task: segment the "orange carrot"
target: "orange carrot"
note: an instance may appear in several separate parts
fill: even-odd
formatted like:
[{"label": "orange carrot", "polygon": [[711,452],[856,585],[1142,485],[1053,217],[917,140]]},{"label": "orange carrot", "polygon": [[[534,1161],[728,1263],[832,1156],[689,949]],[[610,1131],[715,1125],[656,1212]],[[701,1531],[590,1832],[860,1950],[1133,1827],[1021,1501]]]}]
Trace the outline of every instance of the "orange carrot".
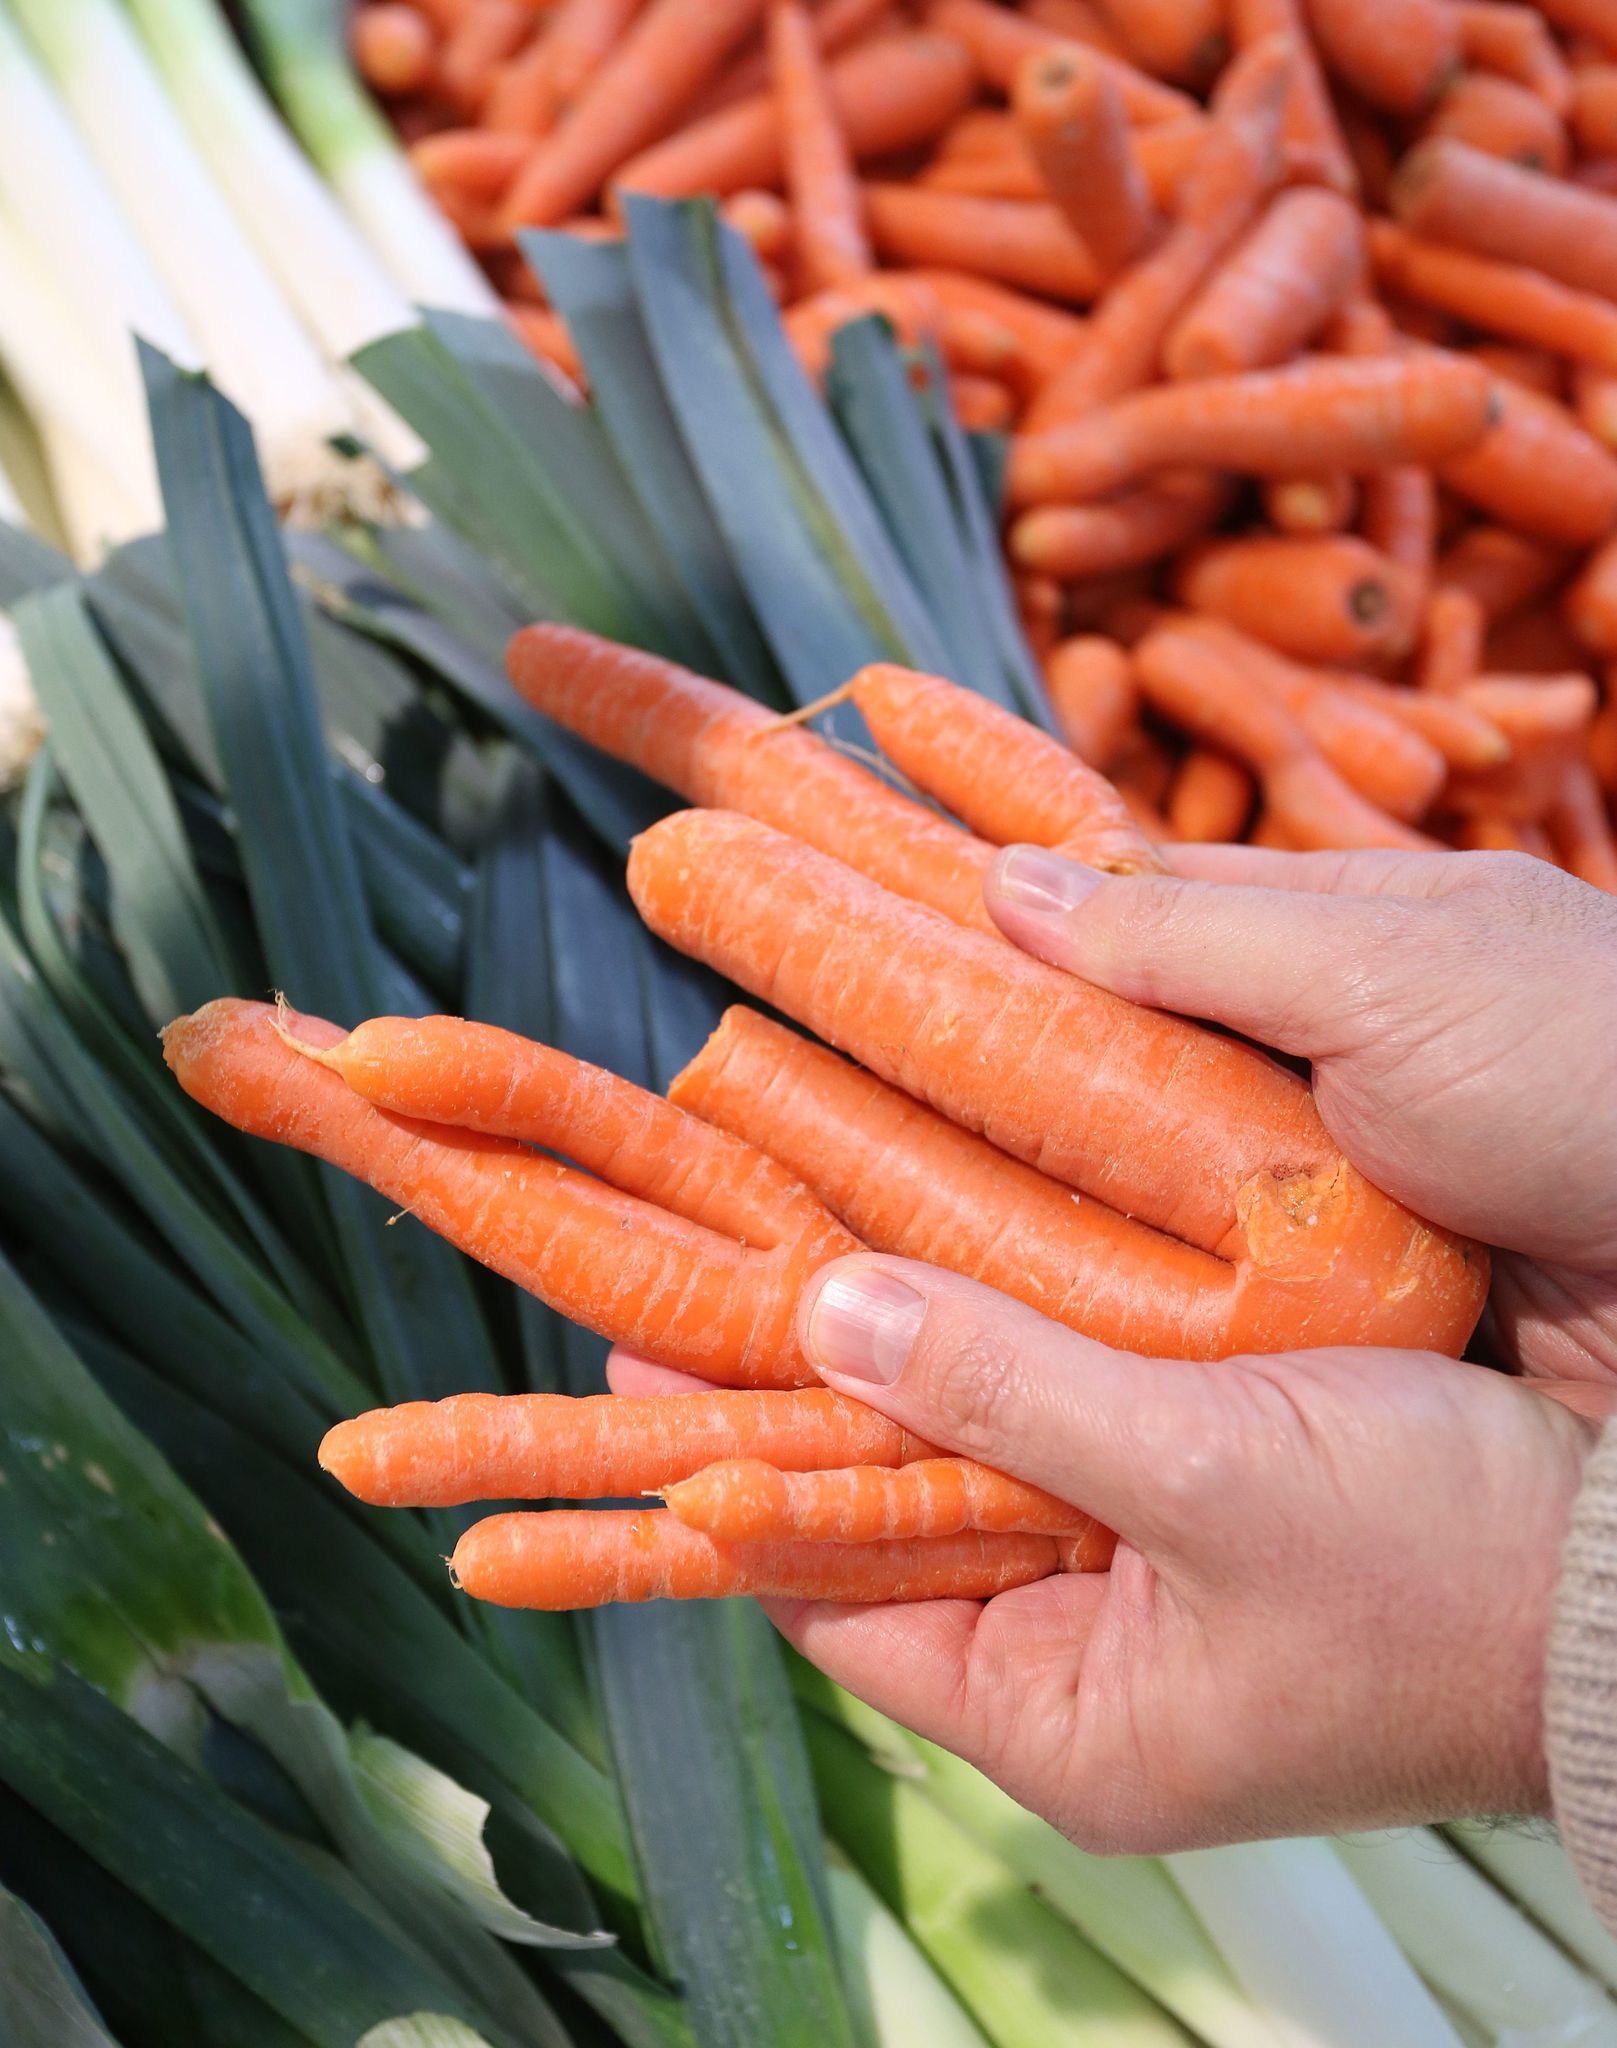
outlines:
[{"label": "orange carrot", "polygon": [[939,1457],[898,1470],[868,1465],[810,1473],[788,1473],[756,1457],[719,1462],[661,1490],[668,1510],[685,1524],[719,1541],[747,1543],[798,1541],[844,1544],[949,1536],[968,1530],[1080,1536],[1094,1526],[1093,1519],[1041,1489],[965,1459]]},{"label": "orange carrot", "polygon": [[1461,536],[1442,558],[1436,569],[1439,583],[1462,589],[1475,598],[1492,624],[1508,618],[1551,590],[1573,566],[1567,552],[1502,526],[1477,525]]},{"label": "orange carrot", "polygon": [[1422,595],[1411,574],[1352,535],[1312,539],[1257,535],[1205,543],[1181,559],[1176,578],[1177,595],[1193,610],[1207,612],[1304,661],[1362,663],[1401,658],[1414,645]]},{"label": "orange carrot", "polygon": [[1496,378],[1519,386],[1538,395],[1558,400],[1565,398],[1567,386],[1566,372],[1568,365],[1545,348],[1502,341],[1473,342],[1467,352]]},{"label": "orange carrot", "polygon": [[1124,44],[1127,54],[1151,74],[1200,90],[1210,82],[1228,56],[1228,39],[1220,0],[1100,0],[1105,16]]},{"label": "orange carrot", "polygon": [[928,337],[942,341],[945,319],[942,303],[933,289],[919,274],[907,272],[872,272],[866,276],[800,299],[784,315],[785,332],[806,372],[817,381],[822,379],[831,359],[833,337],[837,330],[866,314],[878,313],[891,323],[900,340],[912,347]]},{"label": "orange carrot", "polygon": [[1595,156],[1617,154],[1617,63],[1586,66],[1574,74],[1571,90],[1570,120],[1573,134],[1580,149]]},{"label": "orange carrot", "polygon": [[[666,129],[763,15],[764,0],[651,0],[622,41],[591,78],[552,134],[540,139],[508,196],[501,217],[506,228],[557,223],[587,203],[630,156]],[[768,183],[767,179],[747,178],[742,183]]]},{"label": "orange carrot", "polygon": [[1617,794],[1617,696],[1612,695],[1612,671],[1607,669],[1607,701],[1591,723],[1585,735],[1585,754],[1599,781],[1608,792]]},{"label": "orange carrot", "polygon": [[1459,29],[1452,9],[1440,0],[1381,0],[1381,5],[1366,7],[1361,0],[1310,0],[1309,20],[1327,69],[1372,105],[1401,116],[1416,116],[1430,106],[1458,69],[1460,62]]},{"label": "orange carrot", "polygon": [[547,132],[611,55],[641,9],[644,0],[559,0],[531,47],[501,71],[490,92],[484,116],[490,127],[535,136]]},{"label": "orange carrot", "polygon": [[1607,541],[1589,557],[1563,599],[1566,617],[1581,644],[1604,657],[1617,657],[1617,542]]},{"label": "orange carrot", "polygon": [[[991,4],[991,0],[931,0],[924,13],[928,26],[955,39],[968,50],[982,78],[1000,91],[1009,95],[1026,57],[1062,47],[1066,40],[1012,10]],[[1109,76],[1114,80],[1130,120],[1138,123],[1180,119],[1196,113],[1195,102],[1187,95],[1162,84],[1134,66],[1096,51]]]},{"label": "orange carrot", "polygon": [[1481,812],[1460,820],[1453,835],[1455,844],[1463,851],[1523,852],[1548,861],[1553,857],[1547,834],[1536,824],[1508,818],[1493,813]]},{"label": "orange carrot", "polygon": [[390,96],[417,92],[429,87],[435,75],[439,47],[432,23],[414,8],[404,4],[374,4],[355,14],[350,31],[350,46],[356,68],[367,84],[379,95]]},{"label": "orange carrot", "polygon": [[1510,760],[1495,769],[1452,778],[1444,803],[1464,814],[1492,813],[1523,821],[1539,820],[1561,792],[1566,767],[1578,758],[1596,703],[1595,685],[1587,675],[1527,676],[1487,674],[1461,686],[1458,697],[1491,719],[1511,742]]},{"label": "orange carrot", "polygon": [[1390,221],[1370,223],[1369,250],[1379,280],[1393,291],[1437,307],[1477,327],[1617,371],[1617,307],[1591,293],[1571,290],[1525,265],[1493,261],[1436,243],[1422,241]]},{"label": "orange carrot", "polygon": [[872,239],[883,256],[898,264],[962,269],[1062,301],[1083,303],[1096,296],[1102,276],[1095,260],[1055,205],[983,199],[896,183],[870,183],[864,187],[866,217]]},{"label": "orange carrot", "polygon": [[1393,685],[1368,677],[1344,675],[1332,678],[1337,689],[1375,707],[1410,728],[1439,753],[1452,769],[1473,770],[1495,766],[1509,757],[1510,743],[1497,727],[1480,712],[1452,697]]},{"label": "orange carrot", "polygon": [[1317,475],[1269,479],[1264,482],[1261,493],[1265,518],[1278,532],[1296,535],[1315,535],[1342,532],[1352,525],[1359,505],[1358,485],[1352,477],[1338,470]]},{"label": "orange carrot", "polygon": [[1229,483],[1212,470],[1167,471],[1152,482],[1106,502],[1089,505],[1043,505],[1019,515],[1009,530],[1008,547],[1012,560],[1023,566],[1063,578],[1081,578],[1153,562],[1206,531],[1222,515],[1231,494]]},{"label": "orange carrot", "polygon": [[1583,430],[1563,407],[1516,387],[1496,386],[1497,418],[1474,447],[1440,462],[1438,473],[1442,484],[1495,518],[1537,537],[1581,547],[1601,541],[1617,522],[1617,459]]},{"label": "orange carrot", "polygon": [[1061,641],[1048,653],[1044,670],[1051,707],[1062,734],[1080,758],[1104,773],[1138,715],[1139,698],[1128,657],[1115,641],[1096,635],[1081,635]]},{"label": "orange carrot", "polygon": [[533,11],[519,0],[473,0],[459,24],[445,41],[438,64],[438,81],[448,98],[464,112],[475,114],[481,110],[499,67],[520,49],[534,29]]},{"label": "orange carrot", "polygon": [[[825,57],[834,57],[874,33],[893,27],[893,0],[823,0],[813,8],[811,23],[818,51]],[[692,120],[704,120],[710,115],[767,90],[769,83],[769,66],[766,46],[750,47],[724,68],[691,109]]]},{"label": "orange carrot", "polygon": [[1060,49],[1029,57],[1018,76],[1012,97],[1016,118],[1042,185],[1107,277],[1137,256],[1152,238],[1158,225],[1144,178],[1130,148],[1129,133],[1116,85],[1092,54]]},{"label": "orange carrot", "polygon": [[1545,814],[1545,824],[1557,856],[1570,872],[1599,889],[1617,895],[1617,845],[1603,792],[1588,761],[1577,759],[1566,764],[1555,798]]},{"label": "orange carrot", "polygon": [[1540,96],[1523,85],[1482,72],[1471,72],[1457,79],[1442,96],[1422,131],[1428,137],[1450,137],[1484,152],[1559,177],[1565,174],[1569,156],[1567,136],[1561,121]]},{"label": "orange carrot", "polygon": [[872,256],[864,225],[858,180],[807,13],[799,0],[771,0],[768,22],[768,44],[773,92],[782,132],[786,186],[791,209],[798,281],[809,292],[830,288],[860,277],[872,269]]},{"label": "orange carrot", "polygon": [[1061,586],[1051,578],[1023,572],[1012,576],[1013,591],[1021,629],[1036,659],[1043,662],[1065,628],[1066,601]]},{"label": "orange carrot", "polygon": [[1572,85],[1566,64],[1540,13],[1513,0],[1459,0],[1455,10],[1465,63],[1513,80],[1536,92],[1558,117],[1565,118],[1572,101]]},{"label": "orange carrot", "polygon": [[1617,372],[1597,368],[1587,363],[1572,363],[1570,367],[1570,399],[1572,410],[1580,425],[1596,440],[1608,448],[1617,448]]},{"label": "orange carrot", "polygon": [[1193,746],[1176,775],[1168,797],[1168,819],[1179,840],[1204,843],[1239,840],[1252,813],[1258,790],[1251,772],[1229,754],[1201,745]]},{"label": "orange carrot", "polygon": [[933,293],[945,311],[944,338],[946,349],[954,315],[987,318],[1016,335],[1020,362],[1030,383],[1040,383],[1073,352],[1085,330],[1081,318],[1023,293],[962,271],[925,267],[909,274]]},{"label": "orange carrot", "polygon": [[[1238,1285],[1268,1296],[1264,1311],[1296,1327],[1326,1297],[1353,1328],[1426,1325],[1451,1342],[1459,1321],[1468,1331],[1480,1305],[1475,1255],[1370,1191],[1328,1142],[1303,1085],[1246,1047],[1159,1012],[1144,1011],[892,894],[808,847],[734,814],[688,812],[660,821],[636,841],[629,864],[630,892],[654,933],[755,991],[887,1080],[1027,1163],[1201,1249],[1233,1255]],[[1388,1260],[1408,1275],[1419,1303],[1387,1301]]]},{"label": "orange carrot", "polygon": [[1454,691],[1481,671],[1487,616],[1478,598],[1457,585],[1443,585],[1433,592],[1426,607],[1416,680],[1423,689],[1445,693]]},{"label": "orange carrot", "polygon": [[[970,60],[959,44],[941,36],[908,34],[852,48],[830,67],[828,78],[833,104],[851,152],[859,159],[913,148],[943,128],[970,100],[973,82]],[[617,168],[613,187],[671,198],[701,193],[725,194],[744,186],[772,187],[782,176],[783,141],[772,95],[764,92],[697,122],[644,149]]]},{"label": "orange carrot", "polygon": [[783,262],[790,256],[793,240],[793,226],[790,210],[780,196],[770,191],[744,188],[726,199],[720,209],[722,218],[746,239],[762,263]]},{"label": "orange carrot", "polygon": [[[263,1005],[223,999],[169,1026],[164,1055],[187,1093],[240,1130],[286,1143],[357,1175],[453,1243],[576,1321],[657,1360],[732,1384],[792,1386],[813,1383],[794,1334],[795,1303],[802,1284],[819,1265],[856,1247],[854,1240],[761,1154],[736,1155],[733,1142],[679,1113],[628,1083],[553,1053],[558,1112],[572,1157],[587,1155],[598,1170],[666,1193],[669,1209],[498,1136],[415,1121],[377,1108],[303,1048],[340,1049],[346,1034],[318,1020],[287,1014],[290,1043],[275,1012]],[[717,1184],[738,1171],[751,1182],[750,1198],[770,1220],[761,1250],[689,1218],[687,1206],[719,1217],[744,1210],[749,1193],[727,1198]],[[632,1132],[664,1124],[666,1140],[599,1154],[592,1115],[604,1102]]]},{"label": "orange carrot", "polygon": [[1060,36],[1072,39],[1115,56],[1125,55],[1123,45],[1115,30],[1087,0],[1031,0],[1023,10],[1028,19]]},{"label": "orange carrot", "polygon": [[[1425,589],[1431,579],[1437,535],[1437,495],[1432,473],[1422,463],[1395,465],[1368,473],[1361,484],[1361,524],[1365,538],[1376,548],[1414,573]],[[1356,297],[1344,305],[1332,323],[1327,343],[1349,356],[1378,358],[1395,352],[1398,344],[1393,324],[1384,307],[1369,297]]]},{"label": "orange carrot", "polygon": [[1456,355],[1423,350],[1419,355],[1359,361],[1320,357],[1279,369],[1142,391],[1072,424],[1018,437],[1009,465],[1008,490],[1012,505],[1104,496],[1162,468],[1193,463],[1261,474],[1294,474],[1300,469],[1367,470],[1394,464],[1438,461],[1478,446],[1495,411],[1494,388],[1482,368]]},{"label": "orange carrot", "polygon": [[1280,133],[1296,50],[1285,38],[1274,38],[1245,51],[1228,69],[1214,100],[1214,114],[1179,191],[1179,222],[1160,246],[1126,272],[1108,290],[1092,320],[1084,344],[1066,368],[1038,393],[1023,424],[1034,430],[1067,422],[1146,383],[1154,372],[1163,339],[1190,295],[1248,224],[1281,175]]},{"label": "orange carrot", "polygon": [[1484,672],[1543,677],[1581,672],[1588,666],[1588,651],[1572,630],[1561,605],[1546,601],[1490,628],[1485,649]]},{"label": "orange carrot", "polygon": [[575,386],[581,386],[584,380],[583,367],[564,320],[558,315],[544,307],[513,301],[505,301],[503,309],[508,321],[537,358],[561,373]]},{"label": "orange carrot", "polygon": [[803,1543],[723,1545],[663,1510],[619,1512],[557,1510],[489,1516],[461,1535],[450,1566],[458,1587],[472,1597],[503,1607],[566,1610],[666,1598],[717,1598],[735,1595],[870,1603],[945,1598],[982,1599],[1053,1574],[1058,1568],[1056,1543],[1047,1536],[971,1532],[895,1543],[849,1544]]},{"label": "orange carrot", "polygon": [[1295,52],[1284,122],[1284,143],[1293,179],[1320,183],[1352,196],[1357,186],[1356,170],[1322,74],[1310,31],[1297,0],[1230,0],[1230,28],[1237,50],[1244,51],[1265,39],[1279,35],[1291,39]]},{"label": "orange carrot", "polygon": [[1538,0],[1539,10],[1553,26],[1574,39],[1584,39],[1606,52],[1617,52],[1617,11],[1608,0]]},{"label": "orange carrot", "polygon": [[783,1470],[896,1465],[937,1458],[936,1449],[863,1404],[820,1388],[781,1392],[707,1391],[669,1397],[462,1394],[431,1402],[411,1402],[374,1410],[335,1425],[320,1444],[319,1463],[355,1497],[377,1506],[450,1506],[486,1499],[600,1499],[651,1493],[725,1459],[760,1458]]},{"label": "orange carrot", "polygon": [[449,191],[461,192],[473,200],[490,204],[501,196],[525,159],[528,144],[524,138],[477,128],[452,128],[437,131],[414,144],[409,152],[413,166],[430,191],[440,199]]},{"label": "orange carrot", "polygon": [[1282,193],[1209,280],[1170,333],[1163,349],[1163,365],[1170,378],[1208,377],[1267,367],[1287,360],[1317,334],[1361,279],[1365,257],[1364,227],[1357,207],[1340,195],[1322,188],[1301,188]]},{"label": "orange carrot", "polygon": [[969,433],[988,433],[1001,432],[1008,428],[1016,412],[1016,401],[1011,388],[995,378],[969,372],[956,372],[948,377],[948,388],[951,408],[960,426]]},{"label": "orange carrot", "polygon": [[1455,140],[1442,138],[1419,145],[1403,162],[1392,190],[1392,211],[1411,234],[1539,270],[1563,284],[1610,299],[1617,296],[1617,203],[1610,197],[1496,158]]}]

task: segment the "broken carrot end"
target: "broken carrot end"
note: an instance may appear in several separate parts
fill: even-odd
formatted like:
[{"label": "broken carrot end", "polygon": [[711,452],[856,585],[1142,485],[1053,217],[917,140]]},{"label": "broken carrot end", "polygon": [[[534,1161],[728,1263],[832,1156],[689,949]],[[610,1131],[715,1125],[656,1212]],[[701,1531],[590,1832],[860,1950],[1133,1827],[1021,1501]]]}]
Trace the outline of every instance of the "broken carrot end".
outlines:
[{"label": "broken carrot end", "polygon": [[781,714],[758,726],[744,736],[748,744],[766,736],[807,723],[814,718],[852,700],[855,686],[850,682],[807,705],[788,713]]}]

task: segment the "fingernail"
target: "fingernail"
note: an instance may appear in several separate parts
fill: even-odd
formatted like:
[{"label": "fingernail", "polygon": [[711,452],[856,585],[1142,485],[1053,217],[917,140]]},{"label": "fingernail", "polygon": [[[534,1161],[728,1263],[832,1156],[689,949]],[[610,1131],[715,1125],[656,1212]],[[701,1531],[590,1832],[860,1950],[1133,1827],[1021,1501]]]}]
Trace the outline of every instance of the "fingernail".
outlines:
[{"label": "fingernail", "polygon": [[1067,912],[1081,904],[1101,882],[1102,877],[1096,870],[1039,847],[1023,845],[1010,848],[1001,854],[993,871],[994,885],[1001,898],[1017,907],[1044,914]]},{"label": "fingernail", "polygon": [[862,1270],[849,1274],[834,1274],[824,1282],[809,1318],[808,1345],[813,1363],[822,1371],[884,1384],[894,1381],[902,1371],[924,1319],[927,1301],[919,1292],[892,1274],[878,1270]]}]

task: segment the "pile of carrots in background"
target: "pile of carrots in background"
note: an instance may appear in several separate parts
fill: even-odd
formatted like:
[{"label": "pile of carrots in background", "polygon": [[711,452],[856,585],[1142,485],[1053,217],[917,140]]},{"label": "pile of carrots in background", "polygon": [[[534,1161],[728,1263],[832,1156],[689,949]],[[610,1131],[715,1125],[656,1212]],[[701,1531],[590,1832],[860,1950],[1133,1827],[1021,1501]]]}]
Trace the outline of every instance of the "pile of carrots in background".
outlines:
[{"label": "pile of carrots in background", "polygon": [[714,195],[760,257],[802,361],[818,373],[837,325],[871,309],[941,348],[964,425],[1010,436],[1005,547],[1058,719],[1076,751],[1114,779],[1151,835],[1303,847],[1436,844],[1527,850],[1616,889],[1617,710],[1604,676],[1617,636],[1617,11],[1597,0],[1405,0],[1395,9],[1348,0],[1059,0],[698,4],[692,0],[375,0],[353,19],[355,59],[390,104],[417,166],[537,352],[574,379],[579,363],[518,244],[527,227],[615,237],[620,194]]}]

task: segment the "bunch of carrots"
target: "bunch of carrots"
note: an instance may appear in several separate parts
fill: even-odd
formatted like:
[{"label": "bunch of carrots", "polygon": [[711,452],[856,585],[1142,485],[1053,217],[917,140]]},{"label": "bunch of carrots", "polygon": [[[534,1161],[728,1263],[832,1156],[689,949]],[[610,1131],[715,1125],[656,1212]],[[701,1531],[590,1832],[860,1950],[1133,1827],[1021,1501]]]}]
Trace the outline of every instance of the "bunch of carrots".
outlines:
[{"label": "bunch of carrots", "polygon": [[729,687],[572,627],[541,623],[512,642],[510,678],[531,705],[700,806],[667,816],[634,843],[628,886],[649,928],[812,1033],[736,1006],[662,1099],[546,1046],[455,1017],[373,1019],[348,1032],[284,1008],[224,999],[175,1022],[164,1036],[170,1068],[191,1096],[245,1132],[289,1144],[362,1178],[453,1243],[588,1328],[707,1388],[646,1398],[471,1395],[378,1411],[334,1428],[321,1459],[359,1497],[388,1505],[661,1495],[662,1509],[503,1512],[469,1528],[452,1561],[464,1589],[499,1604],[548,1607],[745,1592],[858,1600],[985,1596],[1065,1570],[1105,1569],[1112,1537],[1069,1503],[913,1438],[860,1405],[819,1388],[798,1339],[797,1308],[811,1274],[861,1248],[922,1259],[992,1285],[1077,1330],[1147,1355],[1207,1359],[1303,1344],[1370,1342],[1462,1351],[1487,1295],[1484,1251],[1418,1219],[1361,1178],[1328,1137],[1305,1081],[1244,1042],[1120,999],[1019,952],[991,924],[981,884],[998,845],[1040,843],[1118,874],[1161,871],[1162,857],[1112,783],[1059,741],[949,681],[878,663],[846,685],[889,763],[942,810]]},{"label": "bunch of carrots", "polygon": [[820,373],[836,326],[872,310],[941,351],[964,422],[1011,435],[1005,546],[1060,726],[1077,754],[1112,778],[1150,839],[1241,839],[1287,847],[1451,845],[1526,850],[1617,889],[1611,810],[1617,780],[1617,0],[1026,0],[818,0],[370,0],[353,18],[358,63],[392,107],[424,177],[504,295],[514,324],[561,375],[584,381],[568,338],[514,239],[530,223],[615,236],[619,194],[712,195],[759,255],[806,368]]}]

